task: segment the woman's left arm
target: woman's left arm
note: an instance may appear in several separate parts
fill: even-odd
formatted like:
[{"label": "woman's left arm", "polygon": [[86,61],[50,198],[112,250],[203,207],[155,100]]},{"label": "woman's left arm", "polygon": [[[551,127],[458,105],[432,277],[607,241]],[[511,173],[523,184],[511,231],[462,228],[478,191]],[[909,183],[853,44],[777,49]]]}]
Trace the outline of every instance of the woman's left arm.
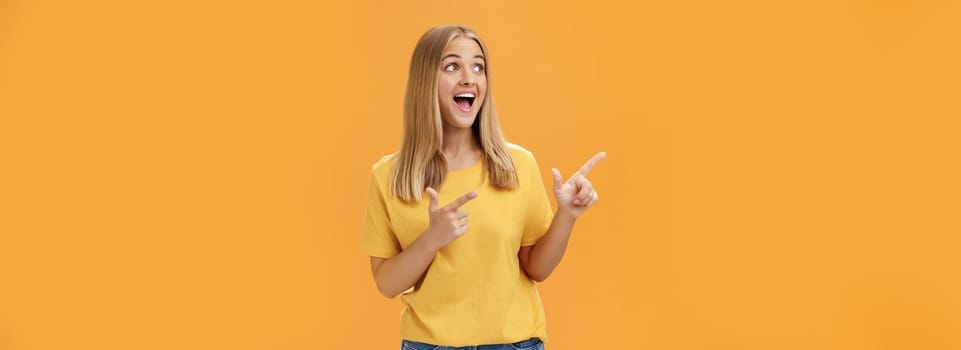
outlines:
[{"label": "woman's left arm", "polygon": [[600,152],[588,161],[566,182],[562,182],[562,177],[558,169],[552,169],[553,179],[553,191],[557,205],[557,209],[548,230],[533,246],[521,247],[518,254],[521,266],[530,278],[538,282],[543,282],[549,276],[559,263],[564,254],[576,219],[597,202],[599,197],[586,175],[606,156],[606,152]]}]

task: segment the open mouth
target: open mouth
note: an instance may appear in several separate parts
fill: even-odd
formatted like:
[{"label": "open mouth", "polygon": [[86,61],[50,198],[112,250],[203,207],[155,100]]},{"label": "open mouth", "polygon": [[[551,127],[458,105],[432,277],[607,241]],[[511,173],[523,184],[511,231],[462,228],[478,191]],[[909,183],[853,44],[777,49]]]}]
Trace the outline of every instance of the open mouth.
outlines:
[{"label": "open mouth", "polygon": [[473,93],[460,93],[453,97],[455,103],[460,111],[467,112],[471,111],[474,102],[476,97]]}]

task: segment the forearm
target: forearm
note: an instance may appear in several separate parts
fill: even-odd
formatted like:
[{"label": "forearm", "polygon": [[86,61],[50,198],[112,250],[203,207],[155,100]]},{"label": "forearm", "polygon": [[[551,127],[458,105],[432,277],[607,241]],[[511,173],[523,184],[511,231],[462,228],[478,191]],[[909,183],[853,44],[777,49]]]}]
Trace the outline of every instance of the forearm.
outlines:
[{"label": "forearm", "polygon": [[433,260],[438,250],[423,234],[399,254],[383,262],[374,273],[378,290],[386,297],[393,298],[413,286],[423,275]]},{"label": "forearm", "polygon": [[527,265],[525,270],[531,278],[538,282],[543,282],[552,272],[560,262],[565,252],[576,218],[561,211],[557,211],[545,235],[540,238],[531,250]]}]

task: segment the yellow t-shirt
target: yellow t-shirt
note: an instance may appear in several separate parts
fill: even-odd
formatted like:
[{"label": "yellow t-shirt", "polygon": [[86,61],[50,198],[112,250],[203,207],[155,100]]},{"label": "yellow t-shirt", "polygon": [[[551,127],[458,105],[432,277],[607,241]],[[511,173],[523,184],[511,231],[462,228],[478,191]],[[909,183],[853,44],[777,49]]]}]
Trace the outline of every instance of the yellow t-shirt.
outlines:
[{"label": "yellow t-shirt", "polygon": [[[546,319],[536,284],[521,269],[517,255],[520,247],[534,245],[546,232],[553,218],[553,212],[536,162],[531,152],[519,146],[508,143],[518,176],[518,187],[511,191],[498,190],[491,185],[480,161],[465,169],[449,171],[439,191],[439,205],[444,206],[468,192],[476,191],[478,196],[461,207],[468,211],[469,223],[467,232],[438,251],[422,279],[400,297],[405,305],[400,318],[400,337],[404,339],[444,346],[462,346],[511,343],[537,337],[547,344]],[[366,255],[388,258],[400,253],[429,227],[428,205],[430,197],[425,193],[419,204],[406,204],[389,193],[389,178],[395,159],[393,154],[382,158],[372,167],[361,249]]]}]

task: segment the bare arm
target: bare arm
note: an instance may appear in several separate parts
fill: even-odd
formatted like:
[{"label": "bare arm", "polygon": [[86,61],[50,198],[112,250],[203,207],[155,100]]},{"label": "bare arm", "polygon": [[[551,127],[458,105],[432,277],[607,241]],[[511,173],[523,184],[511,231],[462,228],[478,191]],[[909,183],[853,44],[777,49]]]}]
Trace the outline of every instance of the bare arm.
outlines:
[{"label": "bare arm", "polygon": [[537,242],[534,246],[521,248],[518,253],[519,262],[527,275],[536,282],[543,282],[548,277],[560,262],[565,252],[576,219],[590,207],[597,203],[599,197],[586,175],[606,156],[606,152],[600,152],[583,165],[568,181],[563,182],[559,169],[552,169],[554,181],[553,190],[558,207],[547,231]]},{"label": "bare arm", "polygon": [[378,289],[386,298],[393,298],[412,287],[423,275],[433,260],[438,249],[431,246],[425,235],[421,235],[406,249],[392,258],[371,257],[371,269]]},{"label": "bare arm", "polygon": [[565,252],[576,218],[561,212],[556,213],[548,230],[537,242],[534,246],[521,247],[518,254],[520,264],[524,271],[530,278],[539,283],[544,281],[552,272],[560,262]]},{"label": "bare arm", "polygon": [[371,269],[379,291],[388,298],[393,298],[410,288],[423,276],[439,250],[467,232],[467,211],[457,209],[476,197],[476,193],[472,192],[458,198],[445,207],[440,207],[438,203],[438,195],[434,189],[428,187],[427,191],[431,198],[429,206],[430,225],[427,230],[423,233],[399,254],[389,259],[371,256]]}]

